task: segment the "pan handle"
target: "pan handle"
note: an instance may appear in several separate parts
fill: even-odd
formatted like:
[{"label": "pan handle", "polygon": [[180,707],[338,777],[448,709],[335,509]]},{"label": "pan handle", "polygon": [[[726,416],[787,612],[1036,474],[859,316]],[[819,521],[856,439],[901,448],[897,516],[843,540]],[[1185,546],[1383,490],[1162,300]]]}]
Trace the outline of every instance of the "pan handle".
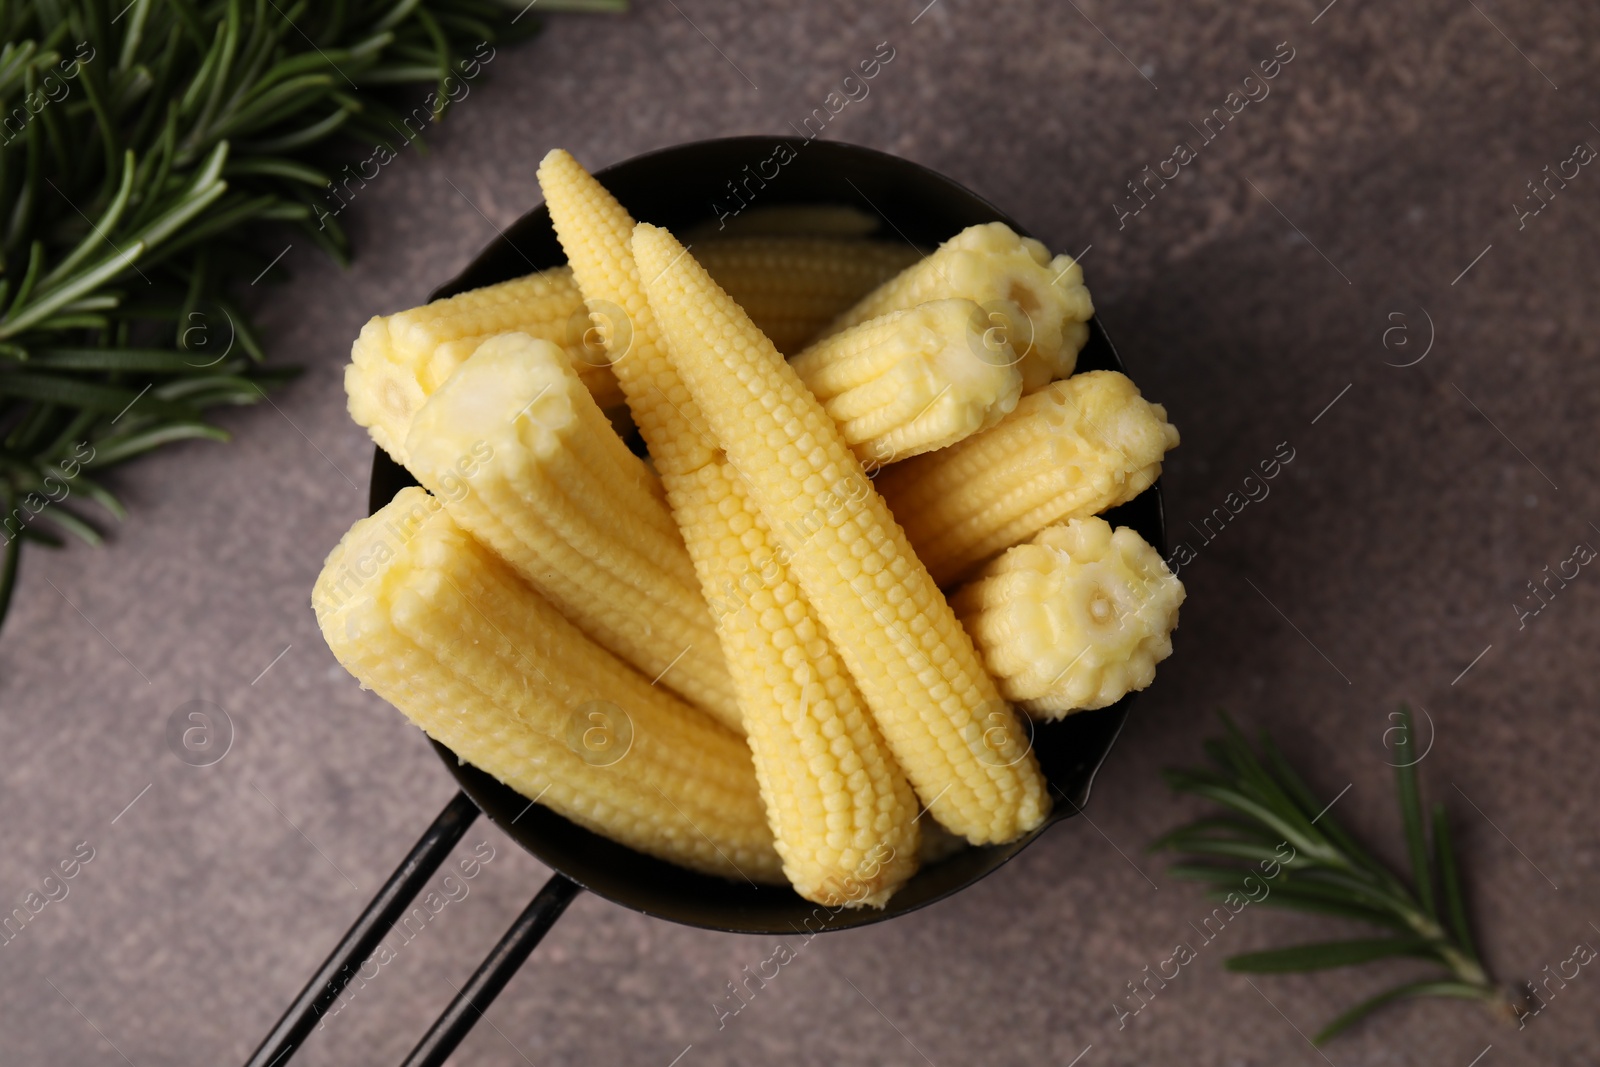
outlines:
[{"label": "pan handle", "polygon": [[550,878],[501,939],[404,1062],[403,1067],[440,1067],[472,1028],[484,1011],[505,986],[583,887],[558,872]]},{"label": "pan handle", "polygon": [[282,1067],[324,1011],[336,1000],[362,962],[377,948],[378,944],[419,893],[481,811],[464,792],[457,792],[370,902],[249,1059],[245,1067]]}]

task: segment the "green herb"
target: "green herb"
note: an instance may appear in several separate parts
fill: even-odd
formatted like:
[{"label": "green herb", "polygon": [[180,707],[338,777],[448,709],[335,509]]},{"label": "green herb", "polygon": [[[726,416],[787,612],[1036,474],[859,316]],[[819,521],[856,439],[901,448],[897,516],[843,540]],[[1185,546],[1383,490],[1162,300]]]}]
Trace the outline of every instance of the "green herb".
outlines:
[{"label": "green herb", "polygon": [[1397,986],[1361,1002],[1331,1021],[1312,1039],[1319,1045],[1383,1005],[1402,999],[1431,996],[1476,1000],[1507,1016],[1514,1012],[1512,1002],[1491,978],[1473,942],[1462,885],[1443,805],[1436,805],[1426,826],[1419,791],[1410,712],[1401,708],[1396,780],[1411,869],[1409,880],[1398,875],[1346,832],[1294,771],[1264,731],[1261,759],[1228,716],[1222,716],[1227,736],[1205,743],[1214,769],[1168,770],[1164,778],[1175,791],[1196,794],[1231,810],[1229,815],[1201,819],[1162,836],[1150,849],[1170,849],[1205,862],[1174,864],[1168,874],[1214,885],[1208,896],[1218,900],[1238,891],[1243,874],[1255,873],[1257,864],[1283,860],[1280,845],[1293,848],[1293,859],[1283,864],[1262,904],[1359,921],[1386,930],[1386,935],[1307,944],[1234,956],[1225,961],[1229,971],[1257,973],[1302,972],[1393,958],[1417,958],[1440,966],[1440,974]]},{"label": "green herb", "polygon": [[[61,532],[98,543],[98,527],[79,512],[86,501],[121,519],[122,507],[90,474],[175,440],[228,437],[203,416],[214,405],[255,403],[293,371],[263,366],[263,347],[237,301],[242,291],[270,270],[287,241],[314,243],[343,262],[349,252],[331,182],[340,151],[404,148],[485,62],[483,49],[536,32],[527,0],[39,0],[0,2],[0,539],[0,620],[10,600],[22,541],[61,544]],[[619,10],[626,0],[541,0],[540,9]],[[432,88],[426,103],[407,111],[393,94],[409,85]]]}]

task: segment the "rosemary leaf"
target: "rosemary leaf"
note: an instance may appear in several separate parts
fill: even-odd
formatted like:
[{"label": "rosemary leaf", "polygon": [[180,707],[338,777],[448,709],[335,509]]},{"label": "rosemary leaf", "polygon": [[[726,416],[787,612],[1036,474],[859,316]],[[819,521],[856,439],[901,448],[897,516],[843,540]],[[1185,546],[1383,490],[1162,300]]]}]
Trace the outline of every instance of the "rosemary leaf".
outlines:
[{"label": "rosemary leaf", "polygon": [[[400,125],[427,89],[434,89],[433,119],[443,111],[452,78],[466,77],[466,58],[536,33],[540,24],[523,0],[368,0],[362,3],[264,3],[257,0],[33,0],[0,6],[0,206],[0,522],[6,519],[80,445],[93,450],[84,467],[105,468],[176,440],[228,438],[205,418],[215,406],[256,402],[287,374],[264,365],[263,344],[236,300],[277,256],[286,230],[344,263],[349,256],[344,231],[323,205],[330,178],[350,156],[403,137],[423,148],[410,124]],[[10,600],[22,541],[60,543],[50,524],[92,541],[101,536],[94,526],[57,502],[28,523],[7,527],[0,569],[0,621]],[[541,0],[539,10],[623,10],[623,0]],[[118,519],[122,506],[99,485],[65,478]]]},{"label": "rosemary leaf", "polygon": [[1431,941],[1411,936],[1356,939],[1303,944],[1280,949],[1234,955],[1225,961],[1226,970],[1245,973],[1291,973],[1347,966],[1393,957],[1431,957]]},{"label": "rosemary leaf", "polygon": [[1264,733],[1261,758],[1227,716],[1222,716],[1226,736],[1206,742],[1205,750],[1217,769],[1168,769],[1163,776],[1173,790],[1206,798],[1230,810],[1228,814],[1201,818],[1168,832],[1150,846],[1205,862],[1177,862],[1167,869],[1172,878],[1206,883],[1208,899],[1226,900],[1252,885],[1251,901],[1271,907],[1343,919],[1391,931],[1387,936],[1324,941],[1238,955],[1226,960],[1228,970],[1253,973],[1289,973],[1355,965],[1391,958],[1423,958],[1440,968],[1440,973],[1373,996],[1333,1020],[1314,1039],[1320,1044],[1386,1004],[1411,997],[1436,996],[1476,999],[1509,1017],[1508,1003],[1485,969],[1472,941],[1464,890],[1442,805],[1434,807],[1430,828],[1424,825],[1409,710],[1401,709],[1396,784],[1413,877],[1406,881],[1328,816],[1325,806]]}]

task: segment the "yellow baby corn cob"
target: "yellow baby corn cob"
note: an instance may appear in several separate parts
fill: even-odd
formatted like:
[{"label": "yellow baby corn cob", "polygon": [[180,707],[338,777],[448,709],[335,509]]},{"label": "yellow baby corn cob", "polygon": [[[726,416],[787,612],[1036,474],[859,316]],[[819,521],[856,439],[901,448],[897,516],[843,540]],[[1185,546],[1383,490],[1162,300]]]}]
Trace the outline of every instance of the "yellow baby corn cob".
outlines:
[{"label": "yellow baby corn cob", "polygon": [[588,299],[629,310],[632,335],[626,357],[615,364],[619,381],[662,478],[703,586],[712,602],[729,669],[740,697],[767,811],[788,874],[799,893],[829,905],[881,905],[917,865],[916,803],[804,599],[799,595],[760,515],[745,499],[734,472],[716,456],[695,405],[667,360],[628,245],[634,224],[630,216],[568,153],[558,151],[548,154],[538,171],[555,226]]},{"label": "yellow baby corn cob", "polygon": [[583,302],[568,268],[560,267],[445,298],[426,305],[368,321],[352,347],[352,359],[344,374],[350,414],[396,462],[405,463],[403,444],[411,418],[426,399],[488,336],[516,330],[561,344],[598,403],[606,407],[622,401],[602,350],[593,345]]},{"label": "yellow baby corn cob", "polygon": [[944,243],[931,255],[879,287],[833,322],[823,337],[881,315],[936,299],[962,297],[977,301],[1017,352],[1025,395],[1071,373],[1088,333],[1087,321],[1094,311],[1078,262],[1064,254],[1051,258],[1042,242],[1021,237],[1002,222],[971,226]]},{"label": "yellow baby corn cob", "polygon": [[725,653],[745,711],[745,725],[769,819],[787,877],[802,897],[829,906],[881,906],[918,867],[920,848],[916,798],[855,687],[783,561],[784,556],[734,469],[719,460],[673,482],[672,499],[707,590],[711,590]]},{"label": "yellow baby corn cob", "polygon": [[696,226],[686,233],[696,242],[709,238],[791,236],[866,237],[881,229],[881,221],[878,216],[850,206],[821,204],[785,204],[749,207],[735,215],[725,215],[714,221]]},{"label": "yellow baby corn cob", "polygon": [[1113,528],[1101,518],[1092,516],[1045,528],[1028,543],[1008,549],[951,597],[951,605],[974,640],[1002,693],[1036,718],[1057,719],[1072,711],[1103,708],[1152,682],[1156,663],[1172,654],[1171,635],[1185,591],[1154,549],[1130,527]]},{"label": "yellow baby corn cob", "polygon": [[970,300],[947,298],[872,319],[809,346],[791,361],[792,367],[837,424],[844,439],[862,461],[880,465],[948,446],[997,422],[1016,406],[1023,382],[1011,346],[991,330],[982,307]]},{"label": "yellow baby corn cob", "polygon": [[956,445],[889,468],[877,479],[877,486],[931,574],[941,586],[953,582],[978,563],[1029,538],[1048,525],[1095,514],[1132,499],[1158,478],[1163,454],[1180,443],[1177,429],[1167,422],[1163,406],[1146,402],[1128,377],[1113,371],[1093,371],[1073,376],[1023,398],[1001,423]]},{"label": "yellow baby corn cob", "polygon": [[501,557],[583,631],[652,680],[660,681],[742,734],[741,716],[710,614],[691,561],[653,475],[624,445],[555,344],[512,332],[485,341],[419,409],[405,441],[409,468],[423,485],[443,501],[452,518]]},{"label": "yellow baby corn cob", "polygon": [[784,359],[670,233],[643,223],[635,228],[632,248],[674,365],[790,560],[790,566],[846,664],[901,765],[938,821],[976,844],[1010,840],[1041,823],[1051,805],[1044,780],[1012,710],[1001,701],[967,637],[825,412]]},{"label": "yellow baby corn cob", "polygon": [[781,352],[793,355],[833,320],[872,290],[923,257],[920,251],[905,244],[832,237],[775,236],[708,239],[695,245],[697,257],[710,274],[741,306]]},{"label": "yellow baby corn cob", "polygon": [[349,671],[457,755],[578,824],[640,851],[701,871],[760,882],[781,881],[780,865],[760,802],[755,774],[744,742],[702,713],[647,682],[591,641],[453,522],[423,490],[410,487],[369,519],[359,521],[329,556],[313,593],[313,605],[329,648]]}]

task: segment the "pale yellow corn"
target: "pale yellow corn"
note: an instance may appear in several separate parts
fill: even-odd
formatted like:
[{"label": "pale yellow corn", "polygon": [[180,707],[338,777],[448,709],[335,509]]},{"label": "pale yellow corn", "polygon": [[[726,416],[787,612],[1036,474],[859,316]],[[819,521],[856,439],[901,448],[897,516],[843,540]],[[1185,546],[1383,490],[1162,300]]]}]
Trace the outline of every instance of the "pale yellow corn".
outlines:
[{"label": "pale yellow corn", "polygon": [[444,504],[456,522],[494,551],[586,633],[650,679],[669,687],[742,734],[740,713],[712,619],[690,559],[655,478],[624,445],[555,344],[512,332],[485,341],[418,410],[405,443],[411,472]]},{"label": "pale yellow corn", "polygon": [[735,237],[810,236],[865,237],[879,231],[881,222],[878,216],[847,205],[809,204],[785,204],[749,207],[737,213],[725,212],[717,220],[699,225],[687,232],[694,241]]},{"label": "pale yellow corn", "polygon": [[313,606],[329,648],[350,672],[458,756],[575,823],[642,852],[694,869],[740,880],[780,882],[781,873],[746,744],[715,721],[639,676],[580,632],[499,560],[458,527],[423,490],[413,486],[354,527],[329,556],[313,592]]},{"label": "pale yellow corn", "polygon": [[1033,536],[1048,525],[1095,514],[1132,499],[1158,478],[1164,453],[1179,444],[1178,430],[1167,422],[1164,407],[1144,401],[1135,385],[1120,372],[1094,371],[1073,376],[1023,398],[1014,411],[995,426],[956,445],[888,468],[877,479],[878,488],[937,583],[947,586],[982,561]]},{"label": "pale yellow corn", "polygon": [[1105,707],[1152,682],[1157,663],[1172,654],[1171,631],[1176,627],[1185,589],[1151,546],[1130,527],[1114,529],[1102,518],[1088,517],[1045,528],[1027,543],[1007,550],[952,596],[951,602],[1005,696],[1038,719],[1058,719],[1071,712]]},{"label": "pale yellow corn", "polygon": [[668,361],[628,244],[634,223],[625,210],[567,152],[549,154],[538,171],[554,225],[588,299],[627,311],[631,332],[626,355],[615,362],[617,375],[665,486],[716,619],[728,667],[735,682],[770,824],[788,876],[800,894],[830,906],[880,906],[917,867],[918,833],[915,798],[789,571],[773,537],[702,424],[697,408]]},{"label": "pale yellow corn", "polygon": [[846,443],[863,462],[878,466],[951,445],[998,422],[1016,406],[1023,383],[1012,348],[989,329],[984,309],[971,300],[947,298],[872,319],[809,346],[791,360],[792,367],[837,424]]},{"label": "pale yellow corn", "polygon": [[936,299],[962,297],[983,305],[992,327],[1004,335],[1018,354],[1025,395],[1073,372],[1078,353],[1087,339],[1093,304],[1083,281],[1082,268],[1069,254],[1052,257],[1040,241],[1019,236],[1002,222],[973,225],[945,242],[932,254],[885,283],[836,319],[826,330],[823,337],[887,313]]},{"label": "pale yellow corn", "polygon": [[745,710],[745,726],[785,874],[802,897],[829,906],[881,906],[919,866],[918,801],[844,667],[785,564],[785,558],[736,472],[720,460],[673,481],[672,498],[717,615],[724,649]]},{"label": "pale yellow corn", "polygon": [[950,608],[916,557],[827,414],[774,347],[669,232],[643,223],[635,228],[632,248],[656,318],[669,340],[671,360],[788,557],[791,567],[919,795],[942,824],[976,844],[1010,840],[1041,823],[1050,807],[1045,781],[1013,711],[1002,701]]},{"label": "pale yellow corn", "polygon": [[708,239],[694,244],[696,256],[712,276],[740,305],[782,353],[795,354],[833,320],[882,283],[923,257],[920,251],[906,244],[832,237],[788,236]]},{"label": "pale yellow corn", "polygon": [[405,464],[404,441],[412,417],[429,395],[488,337],[514,330],[561,344],[585,384],[603,407],[621,403],[621,397],[569,269],[563,266],[473,290],[398,313],[369,319],[352,347],[351,363],[344,370],[349,413],[395,461]]}]

